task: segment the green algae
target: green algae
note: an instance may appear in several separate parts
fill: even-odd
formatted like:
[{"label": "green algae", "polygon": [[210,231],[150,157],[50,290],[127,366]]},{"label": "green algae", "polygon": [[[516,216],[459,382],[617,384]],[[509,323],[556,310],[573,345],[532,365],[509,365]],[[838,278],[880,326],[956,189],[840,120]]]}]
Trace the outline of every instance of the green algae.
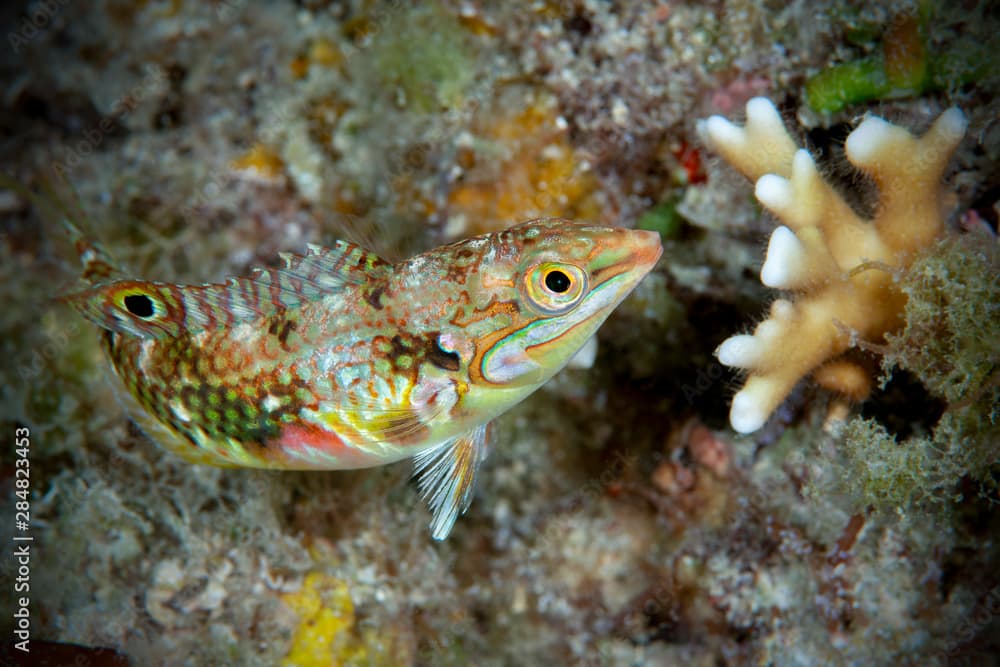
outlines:
[{"label": "green algae", "polygon": [[874,56],[830,67],[813,76],[807,81],[805,92],[808,105],[816,112],[830,113],[864,101],[886,97],[894,89],[885,71],[885,60],[880,56]]},{"label": "green algae", "polygon": [[681,194],[669,196],[642,214],[635,225],[639,229],[657,231],[663,239],[673,239],[678,236],[684,223],[683,216],[678,212],[677,207],[681,200]]},{"label": "green algae", "polygon": [[899,333],[888,336],[889,350],[883,359],[884,382],[897,367],[915,375],[931,394],[944,400],[948,407],[929,435],[917,435],[901,442],[882,425],[871,419],[855,418],[848,423],[842,436],[842,451],[846,464],[842,485],[859,507],[870,506],[882,511],[904,510],[953,504],[964,498],[958,482],[969,477],[985,495],[996,490],[1000,481],[1000,453],[995,445],[1000,426],[1000,311],[1000,256],[994,239],[973,235],[948,238],[916,261],[900,283],[908,297],[904,327]]},{"label": "green algae", "polygon": [[[970,35],[949,36],[946,40],[935,42],[930,35],[939,29],[940,10],[930,2],[921,2],[915,12],[897,14],[884,31],[872,54],[852,61],[829,66],[809,78],[805,85],[805,100],[812,110],[821,113],[834,113],[849,106],[877,100],[915,96],[942,90],[954,91],[960,87],[992,75],[996,69],[996,60],[982,40]],[[870,25],[866,24],[860,29],[847,31],[848,40],[862,45],[876,41]]]},{"label": "green algae", "polygon": [[429,112],[458,105],[474,79],[475,54],[470,37],[455,15],[436,3],[407,8],[392,13],[375,35],[371,50],[376,75],[381,85],[398,92],[402,97],[399,101],[419,112]]},{"label": "green algae", "polygon": [[908,297],[903,331],[888,337],[891,352],[884,358],[883,367],[887,374],[895,366],[915,373],[933,394],[953,404],[985,388],[1000,361],[1000,256],[994,239],[979,234],[946,239],[914,263],[901,280],[901,289]]}]

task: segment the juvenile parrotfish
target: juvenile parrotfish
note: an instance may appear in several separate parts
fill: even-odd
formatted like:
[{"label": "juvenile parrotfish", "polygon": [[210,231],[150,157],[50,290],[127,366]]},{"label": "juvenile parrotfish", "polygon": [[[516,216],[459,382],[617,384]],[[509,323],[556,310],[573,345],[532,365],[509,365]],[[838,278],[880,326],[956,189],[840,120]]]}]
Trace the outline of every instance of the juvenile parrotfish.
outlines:
[{"label": "juvenile parrotfish", "polygon": [[337,242],[331,249],[312,246],[302,255],[284,255],[285,266],[216,284],[182,285],[130,279],[117,270],[100,247],[76,237],[84,268],[82,290],[63,297],[85,317],[104,329],[103,343],[133,418],[152,438],[189,461],[220,466],[283,469],[354,469],[414,458],[420,493],[430,502],[433,538],[444,539],[471,501],[475,473],[487,454],[490,422],[536,390],[567,363],[619,303],[652,268],[662,251],[658,233],[579,224],[560,219],[543,219],[447,245],[393,264],[349,242]]}]

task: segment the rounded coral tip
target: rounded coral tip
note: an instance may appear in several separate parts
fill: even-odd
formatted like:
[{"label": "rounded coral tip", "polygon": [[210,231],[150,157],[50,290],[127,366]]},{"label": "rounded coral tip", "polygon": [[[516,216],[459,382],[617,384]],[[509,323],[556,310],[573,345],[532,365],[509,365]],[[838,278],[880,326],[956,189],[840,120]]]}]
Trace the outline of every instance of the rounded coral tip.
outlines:
[{"label": "rounded coral tip", "polygon": [[793,194],[791,183],[783,177],[773,174],[767,174],[758,178],[755,188],[755,195],[760,202],[769,209],[775,212],[779,212],[787,208],[792,204]]},{"label": "rounded coral tip", "polygon": [[722,116],[715,115],[710,117],[699,124],[699,131],[708,142],[716,146],[736,146],[744,144],[744,130],[730,122]]},{"label": "rounded coral tip", "polygon": [[894,127],[883,119],[873,116],[868,116],[847,138],[845,144],[846,153],[855,163],[863,165],[871,162],[884,148]]},{"label": "rounded coral tip", "polygon": [[746,106],[747,118],[747,122],[761,125],[775,127],[780,133],[785,131],[781,118],[773,102],[765,97],[756,97],[749,100]]},{"label": "rounded coral tip", "polygon": [[756,365],[759,359],[760,345],[753,335],[746,334],[731,336],[720,344],[715,353],[720,362],[726,366],[742,368],[750,368]]},{"label": "rounded coral tip", "polygon": [[955,106],[944,111],[935,123],[934,130],[944,138],[956,144],[961,140],[965,133],[967,128],[968,122],[962,111]]},{"label": "rounded coral tip", "polygon": [[764,425],[770,412],[747,388],[735,394],[732,402],[730,414],[730,423],[734,430],[740,433],[750,433],[756,431]]},{"label": "rounded coral tip", "polygon": [[761,281],[764,285],[780,289],[788,289],[793,288],[801,258],[804,253],[803,246],[792,230],[784,226],[778,226],[772,234],[766,254],[766,258],[761,270]]}]

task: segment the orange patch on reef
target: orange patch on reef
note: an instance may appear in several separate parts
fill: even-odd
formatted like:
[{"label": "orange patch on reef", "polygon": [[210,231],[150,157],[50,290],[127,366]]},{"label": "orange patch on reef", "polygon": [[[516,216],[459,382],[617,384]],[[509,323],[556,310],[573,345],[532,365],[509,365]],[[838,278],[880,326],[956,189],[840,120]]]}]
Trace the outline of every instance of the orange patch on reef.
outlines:
[{"label": "orange patch on reef", "polygon": [[467,224],[462,234],[476,234],[495,231],[524,220],[539,217],[566,217],[602,221],[609,214],[593,194],[599,190],[597,178],[589,169],[585,156],[569,143],[567,124],[561,120],[556,100],[546,95],[529,92],[518,103],[510,104],[504,99],[497,100],[495,110],[472,130],[477,139],[475,148],[464,148],[459,151],[459,162],[465,171],[465,180],[450,192],[447,205],[449,217],[463,215]]},{"label": "orange patch on reef", "polygon": [[911,13],[904,13],[895,17],[883,36],[883,50],[886,74],[893,87],[904,90],[919,90],[924,85],[928,68],[925,41],[917,16]]},{"label": "orange patch on reef", "polygon": [[285,164],[273,150],[259,143],[254,145],[251,149],[231,162],[230,167],[242,175],[255,180],[270,182],[281,180],[284,175]]}]

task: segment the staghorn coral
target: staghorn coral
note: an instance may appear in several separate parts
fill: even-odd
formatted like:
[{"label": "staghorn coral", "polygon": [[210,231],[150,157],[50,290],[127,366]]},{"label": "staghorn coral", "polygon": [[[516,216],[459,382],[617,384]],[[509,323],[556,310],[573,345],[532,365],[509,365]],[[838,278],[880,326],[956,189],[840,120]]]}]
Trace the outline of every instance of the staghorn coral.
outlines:
[{"label": "staghorn coral", "polygon": [[700,125],[706,141],[739,171],[756,182],[755,195],[783,224],[772,233],[760,279],[766,286],[796,292],[794,300],[778,299],[772,304],[769,317],[752,333],[729,337],[715,352],[722,364],[748,370],[750,376],[731,404],[730,421],[735,430],[746,433],[759,429],[800,379],[811,373],[816,383],[857,400],[867,397],[872,383],[866,370],[842,356],[859,339],[878,342],[901,325],[906,298],[895,282],[895,272],[909,267],[918,253],[941,237],[944,220],[938,186],[950,157],[965,132],[966,122],[958,108],[944,112],[925,135],[919,138],[877,117],[868,117],[846,138],[846,154],[851,163],[873,179],[881,195],[877,211],[870,222],[859,217],[845,200],[821,177],[809,152],[797,148],[771,101],[757,97],[747,104],[747,125],[742,129],[715,115]]}]

